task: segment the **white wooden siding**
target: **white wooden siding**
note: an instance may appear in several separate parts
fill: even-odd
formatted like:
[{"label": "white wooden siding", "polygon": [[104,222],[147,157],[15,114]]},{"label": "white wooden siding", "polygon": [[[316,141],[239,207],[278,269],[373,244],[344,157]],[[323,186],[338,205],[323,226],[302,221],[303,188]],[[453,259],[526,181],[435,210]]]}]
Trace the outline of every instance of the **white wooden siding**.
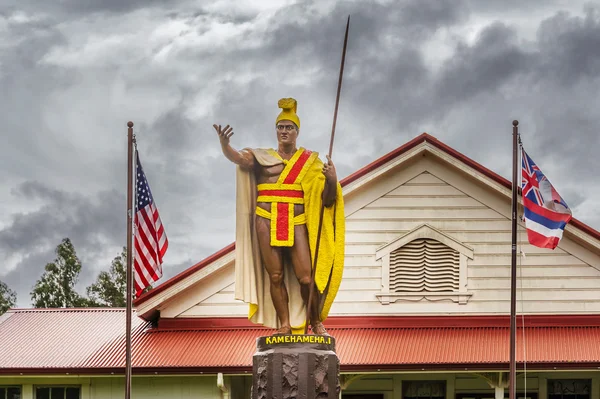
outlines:
[{"label": "white wooden siding", "polygon": [[[510,199],[451,167],[434,157],[428,156],[401,169],[393,170],[346,196],[346,233],[345,268],[342,284],[331,311],[332,315],[469,314],[509,313],[510,299],[511,224],[510,218]],[[473,294],[465,305],[446,300],[402,300],[386,305],[381,304],[376,295],[382,291],[381,261],[374,258],[377,249],[426,223],[473,249],[474,259],[468,259],[467,276],[467,291]],[[577,313],[600,312],[600,256],[574,242],[565,234],[560,246],[553,251],[528,245],[525,229],[520,225],[518,235],[518,249],[526,255],[518,257],[518,311],[528,313]],[[202,285],[218,286],[211,279],[219,279],[223,288],[211,295],[190,293],[184,294],[186,306],[165,305],[163,316],[177,317],[247,316],[247,305],[233,299],[233,264],[229,264],[219,273],[193,290],[199,290]],[[195,296],[200,299],[191,307],[191,299]],[[175,312],[169,311],[170,307],[178,308]]]}]

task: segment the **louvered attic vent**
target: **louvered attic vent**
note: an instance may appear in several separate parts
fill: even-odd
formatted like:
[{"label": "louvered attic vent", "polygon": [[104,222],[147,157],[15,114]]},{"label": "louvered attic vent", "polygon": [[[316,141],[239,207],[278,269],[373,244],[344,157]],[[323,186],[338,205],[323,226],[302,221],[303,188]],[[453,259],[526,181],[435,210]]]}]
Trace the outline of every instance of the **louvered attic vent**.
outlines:
[{"label": "louvered attic vent", "polygon": [[455,238],[431,226],[424,224],[386,244],[377,249],[375,256],[376,260],[381,260],[382,275],[382,290],[376,296],[382,304],[388,305],[397,301],[439,301],[448,300],[461,304],[466,304],[473,293],[467,290],[468,282],[467,276],[468,260],[474,257],[473,249],[460,242]]},{"label": "louvered attic vent", "polygon": [[459,290],[460,263],[460,253],[433,239],[417,239],[392,252],[390,256],[389,275],[389,292],[455,292]]}]

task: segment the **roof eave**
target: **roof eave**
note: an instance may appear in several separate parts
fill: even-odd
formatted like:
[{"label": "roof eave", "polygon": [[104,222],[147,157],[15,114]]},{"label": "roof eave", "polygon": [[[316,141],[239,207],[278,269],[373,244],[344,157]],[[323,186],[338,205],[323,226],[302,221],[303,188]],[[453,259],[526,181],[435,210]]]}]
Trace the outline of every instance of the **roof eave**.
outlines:
[{"label": "roof eave", "polygon": [[[505,371],[509,366],[509,362],[497,362],[489,363],[482,362],[478,363],[421,363],[399,364],[340,364],[340,373],[382,373],[405,372],[454,372],[493,371]],[[70,367],[66,368],[10,368],[0,369],[0,377],[17,377],[50,376],[60,377],[97,376],[101,377],[125,374],[125,368],[83,368]],[[214,367],[132,367],[132,375],[203,375],[210,376],[218,373],[252,375],[252,365],[241,365],[240,366]],[[598,370],[598,362],[566,362],[526,362],[516,362],[517,371],[526,369],[530,372],[551,370],[554,371],[581,371]]]}]

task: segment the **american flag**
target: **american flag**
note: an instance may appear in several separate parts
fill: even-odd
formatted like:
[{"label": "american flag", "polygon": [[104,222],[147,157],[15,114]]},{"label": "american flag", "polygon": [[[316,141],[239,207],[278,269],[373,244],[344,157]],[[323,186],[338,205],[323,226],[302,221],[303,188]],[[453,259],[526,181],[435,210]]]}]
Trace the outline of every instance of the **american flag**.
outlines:
[{"label": "american flag", "polygon": [[140,295],[143,290],[153,282],[158,280],[162,275],[162,267],[163,257],[168,247],[168,240],[141,164],[136,150],[136,158],[137,166],[136,201],[135,216],[134,251],[135,287],[136,297]]}]

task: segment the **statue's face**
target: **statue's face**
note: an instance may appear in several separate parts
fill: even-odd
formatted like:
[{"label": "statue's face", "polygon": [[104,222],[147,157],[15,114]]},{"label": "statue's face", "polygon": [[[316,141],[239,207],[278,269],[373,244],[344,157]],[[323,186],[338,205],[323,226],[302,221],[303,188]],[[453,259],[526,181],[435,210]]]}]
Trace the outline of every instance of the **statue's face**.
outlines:
[{"label": "statue's face", "polygon": [[277,123],[276,127],[278,143],[283,144],[295,144],[298,134],[298,130],[296,126],[292,121],[286,120],[282,120]]}]

